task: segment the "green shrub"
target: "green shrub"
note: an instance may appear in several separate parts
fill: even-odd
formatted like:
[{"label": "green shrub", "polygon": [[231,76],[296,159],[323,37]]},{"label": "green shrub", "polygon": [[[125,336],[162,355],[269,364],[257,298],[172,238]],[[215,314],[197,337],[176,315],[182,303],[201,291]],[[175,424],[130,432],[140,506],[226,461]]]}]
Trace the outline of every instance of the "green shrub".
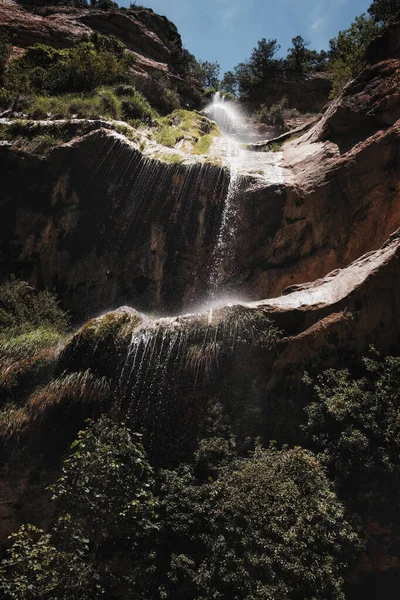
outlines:
[{"label": "green shrub", "polygon": [[[358,544],[357,537],[344,517],[344,510],[316,457],[308,451],[298,448],[291,450],[263,450],[259,447],[252,457],[232,462],[232,447],[223,439],[208,439],[206,445],[201,445],[196,459],[201,473],[208,473],[208,481],[200,486],[189,467],[165,474],[160,511],[160,525],[164,544],[160,549],[163,557],[170,556],[165,586],[165,598],[184,598],[190,600],[200,598],[218,598],[231,600],[277,598],[284,600],[296,598],[312,598],[316,600],[343,599],[343,573]],[[218,471],[209,468],[210,461],[222,465]]]},{"label": "green shrub", "polygon": [[96,586],[90,564],[84,561],[86,546],[77,535],[77,544],[79,551],[71,553],[56,547],[56,541],[53,536],[30,524],[22,525],[18,532],[11,535],[12,545],[8,552],[8,556],[2,561],[0,571],[0,590],[9,600],[56,600],[89,600],[94,598]]},{"label": "green shrub", "polygon": [[10,91],[4,88],[0,88],[0,108],[3,109],[9,108],[11,104],[12,99],[12,95]]},{"label": "green shrub", "polygon": [[94,32],[89,38],[84,38],[73,48],[58,50],[43,44],[36,44],[28,48],[24,55],[12,61],[5,73],[6,86],[15,93],[20,94],[31,89],[40,94],[49,93],[90,91],[99,86],[126,80],[131,66],[134,60],[132,53],[128,53],[122,43],[113,36],[107,36]]},{"label": "green shrub", "polygon": [[131,85],[127,84],[119,84],[113,88],[116,96],[119,97],[130,96],[134,96],[137,92],[135,87]]},{"label": "green shrub", "polygon": [[163,115],[168,114],[181,107],[180,97],[177,91],[172,88],[172,84],[169,76],[163,73],[155,73],[148,77],[145,78],[137,76],[134,79],[136,88],[150,103],[153,107]]},{"label": "green shrub", "polygon": [[279,102],[269,107],[268,108],[265,104],[261,104],[260,108],[255,112],[254,116],[257,121],[271,125],[277,125],[281,126],[284,125],[285,115],[285,108],[287,104],[287,98],[285,97]]},{"label": "green shrub", "polygon": [[[365,376],[360,378],[353,377],[348,370],[327,370],[314,381],[305,379],[314,386],[315,401],[306,408],[308,420],[306,431],[319,453],[319,457],[330,470],[346,497],[356,499],[364,496],[370,504],[378,506],[378,515],[389,515],[398,505],[398,484],[400,480],[400,423],[398,410],[400,398],[400,357],[389,357],[384,360],[364,359],[365,369]],[[386,505],[382,512],[382,502]]]},{"label": "green shrub", "polygon": [[45,348],[55,346],[63,340],[64,336],[59,332],[52,328],[43,326],[40,326],[32,330],[25,332],[15,336],[8,332],[0,334],[0,357],[4,360],[11,359],[17,361],[23,360],[33,356]]},{"label": "green shrub", "polygon": [[54,328],[56,331],[65,332],[68,325],[67,315],[61,310],[55,297],[48,290],[37,293],[27,282],[12,278],[0,284],[0,332],[6,331],[12,331],[18,334],[31,330],[37,326]]},{"label": "green shrub", "polygon": [[145,98],[140,93],[135,90],[133,94],[128,97],[121,97],[121,109],[123,118],[127,120],[138,119],[144,123],[151,124],[157,115]]},{"label": "green shrub", "polygon": [[106,89],[101,89],[96,91],[96,101],[98,102],[100,114],[106,116],[117,119],[120,115],[121,109],[121,102],[113,92],[113,91]]}]

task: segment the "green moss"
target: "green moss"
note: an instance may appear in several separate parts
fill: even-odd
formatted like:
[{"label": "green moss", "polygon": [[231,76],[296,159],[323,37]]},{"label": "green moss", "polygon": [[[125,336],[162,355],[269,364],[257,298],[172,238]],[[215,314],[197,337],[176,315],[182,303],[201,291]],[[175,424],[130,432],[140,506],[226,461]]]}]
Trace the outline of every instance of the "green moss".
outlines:
[{"label": "green moss", "polygon": [[195,145],[193,149],[193,153],[195,154],[204,155],[208,153],[212,144],[214,137],[213,135],[209,134],[202,136],[198,142]]},{"label": "green moss", "polygon": [[166,124],[167,123],[162,123],[159,127],[155,135],[156,142],[167,147],[174,147],[178,141],[182,140],[185,136],[184,132],[180,130]]},{"label": "green moss", "polygon": [[195,145],[201,142],[201,144],[195,152],[197,154],[206,154],[212,142],[212,138],[220,135],[218,128],[213,122],[196,112],[183,109],[179,109],[164,118],[157,119],[157,130],[155,137],[157,142],[168,147],[174,147],[178,141],[184,139]]},{"label": "green moss", "polygon": [[171,154],[165,153],[158,156],[158,159],[163,162],[171,164],[181,164],[183,160],[183,157],[179,154],[175,153]]}]

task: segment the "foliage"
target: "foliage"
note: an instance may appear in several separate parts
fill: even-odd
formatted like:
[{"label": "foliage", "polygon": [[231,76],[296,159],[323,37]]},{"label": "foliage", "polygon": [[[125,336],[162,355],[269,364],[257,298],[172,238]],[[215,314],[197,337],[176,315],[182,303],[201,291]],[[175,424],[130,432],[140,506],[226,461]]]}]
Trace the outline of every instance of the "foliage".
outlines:
[{"label": "foliage", "polygon": [[279,103],[275,104],[268,108],[265,104],[261,104],[259,109],[254,113],[254,117],[257,121],[271,125],[284,125],[284,111],[287,104],[287,99],[283,98]]},{"label": "foliage", "polygon": [[[0,374],[2,378],[8,367],[16,361],[23,361],[34,356],[46,348],[54,347],[64,340],[68,324],[67,316],[60,308],[54,296],[48,291],[37,292],[25,282],[11,278],[0,285],[0,355],[1,365]],[[0,392],[2,382],[0,382]]]},{"label": "foliage", "polygon": [[[168,579],[163,587],[164,598],[211,598],[231,600],[277,598],[281,600],[299,598],[321,599],[344,598],[342,574],[348,560],[357,545],[356,537],[344,519],[344,512],[320,465],[311,453],[299,448],[292,450],[263,450],[258,448],[252,457],[240,460],[220,470],[216,479],[200,485],[189,468],[184,468],[179,471],[165,473],[160,511],[164,544],[162,553],[170,556]],[[208,440],[206,447],[218,457],[229,455],[229,446],[219,440]],[[204,448],[198,452],[198,459],[204,456]]]},{"label": "foliage", "polygon": [[73,92],[89,91],[98,86],[126,80],[133,60],[133,55],[127,52],[123,44],[113,36],[106,36],[95,32],[88,38],[83,38],[75,47],[61,50],[42,44],[36,44],[28,48],[24,55],[12,61],[6,71],[5,78],[6,87],[16,93],[26,93],[31,89],[37,93],[44,94],[53,94],[61,92]]},{"label": "foliage", "polygon": [[17,360],[22,360],[35,355],[41,350],[47,347],[55,346],[63,340],[64,336],[52,327],[39,326],[34,329],[26,331],[17,335],[13,335],[11,331],[3,331],[0,335],[0,357],[4,360],[8,359]]},{"label": "foliage", "polygon": [[0,33],[0,88],[4,83],[4,78],[6,67],[10,54],[10,45],[8,40],[6,36],[2,33]]},{"label": "foliage", "polygon": [[151,489],[153,482],[152,470],[146,459],[140,437],[122,424],[118,424],[103,416],[97,423],[89,422],[89,427],[78,434],[78,438],[71,446],[71,454],[64,462],[61,477],[52,487],[53,499],[57,504],[59,517],[55,525],[48,534],[31,525],[24,526],[11,537],[13,544],[1,565],[1,588],[11,600],[88,600],[103,597],[107,590],[113,598],[112,590],[121,586],[108,570],[103,571],[102,564],[107,544],[123,549],[124,561],[129,563],[122,578],[125,582],[125,594],[129,590],[130,580],[136,572],[136,561],[144,567],[145,558],[137,547],[139,540],[155,531],[155,512],[156,504]]},{"label": "foliage", "polygon": [[287,63],[291,63],[294,69],[301,72],[304,68],[307,60],[308,51],[308,47],[310,44],[310,40],[306,41],[302,36],[298,35],[292,39],[292,47],[288,49],[288,54],[286,59]]},{"label": "foliage", "polygon": [[199,65],[203,72],[203,81],[202,83],[204,88],[218,88],[219,82],[220,66],[217,62],[203,61],[199,60]]},{"label": "foliage", "polygon": [[392,21],[399,16],[400,10],[400,0],[374,0],[368,10],[368,12],[376,23],[384,23]]},{"label": "foliage", "polygon": [[374,505],[378,517],[385,515],[389,520],[391,515],[397,520],[397,513],[399,509],[398,488],[400,481],[400,425],[398,408],[400,397],[400,357],[389,357],[384,360],[364,359],[365,376],[358,379],[351,376],[348,370],[327,370],[313,382],[307,378],[314,388],[315,401],[306,408],[308,420],[306,430],[319,453],[320,459],[326,464],[346,498],[356,504],[364,498],[371,511]]},{"label": "foliage", "polygon": [[127,120],[139,120],[147,124],[152,124],[157,114],[142,95],[132,86],[125,85],[120,87],[101,87],[90,93],[82,94],[67,94],[48,96],[33,96],[29,98],[25,112],[29,118],[39,119],[60,118],[85,118],[89,119],[100,118]]},{"label": "foliage", "polygon": [[0,284],[0,332],[5,330],[20,333],[31,330],[36,327],[49,327],[53,328],[57,331],[63,332],[66,330],[68,321],[65,313],[61,310],[55,297],[47,290],[37,293],[27,282],[11,278]]},{"label": "foliage", "polygon": [[60,479],[52,488],[53,497],[62,513],[73,516],[73,528],[79,527],[80,532],[87,536],[95,547],[108,538],[122,536],[131,546],[135,544],[143,532],[154,527],[154,513],[156,505],[151,492],[153,481],[152,470],[146,459],[139,435],[103,416],[97,423],[90,422],[87,429],[79,432],[77,439],[71,446],[72,454],[64,462]]},{"label": "foliage", "polygon": [[12,545],[8,552],[8,557],[2,561],[0,569],[0,591],[6,594],[6,598],[12,600],[84,600],[89,600],[87,593],[91,578],[90,567],[77,552],[72,553],[61,550],[55,546],[51,535],[32,525],[22,525],[18,532],[11,535]]},{"label": "foliage", "polygon": [[227,93],[232,95],[235,96],[237,95],[237,79],[235,74],[233,71],[229,71],[224,74],[224,75],[220,83],[220,90]]},{"label": "foliage", "polygon": [[65,401],[81,401],[85,403],[95,402],[99,403],[109,396],[110,387],[105,377],[97,377],[89,370],[86,371],[67,373],[58,378],[54,379],[47,385],[37,387],[28,400],[27,408],[33,417],[41,415],[49,405],[59,404]]},{"label": "foliage", "polygon": [[252,52],[249,60],[236,66],[234,70],[237,83],[238,90],[241,96],[251,97],[259,93],[262,88],[267,82],[269,77],[277,72],[281,62],[275,57],[280,48],[277,40],[267,40],[264,38],[258,42]]},{"label": "foliage", "polygon": [[362,14],[351,24],[350,28],[339,32],[336,38],[330,39],[330,47],[328,68],[330,73],[333,84],[332,95],[336,95],[350,79],[358,75],[364,67],[363,57],[368,44],[378,32],[379,30],[375,22],[364,14]]}]

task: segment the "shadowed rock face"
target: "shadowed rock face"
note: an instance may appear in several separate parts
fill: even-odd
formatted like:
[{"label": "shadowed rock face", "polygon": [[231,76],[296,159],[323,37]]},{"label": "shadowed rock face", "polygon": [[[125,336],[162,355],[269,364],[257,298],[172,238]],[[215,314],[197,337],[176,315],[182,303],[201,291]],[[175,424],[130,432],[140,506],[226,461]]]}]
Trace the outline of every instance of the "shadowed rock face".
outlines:
[{"label": "shadowed rock face", "polygon": [[224,169],[210,165],[186,167],[165,164],[147,159],[121,136],[105,131],[97,131],[76,142],[54,151],[48,160],[39,160],[5,150],[1,156],[2,170],[7,174],[4,187],[3,208],[8,217],[1,232],[1,246],[4,259],[3,269],[23,274],[41,287],[55,287],[73,314],[82,319],[122,303],[131,303],[141,310],[167,312],[179,309],[184,299],[201,294],[206,281],[212,242],[215,238],[229,178]]}]

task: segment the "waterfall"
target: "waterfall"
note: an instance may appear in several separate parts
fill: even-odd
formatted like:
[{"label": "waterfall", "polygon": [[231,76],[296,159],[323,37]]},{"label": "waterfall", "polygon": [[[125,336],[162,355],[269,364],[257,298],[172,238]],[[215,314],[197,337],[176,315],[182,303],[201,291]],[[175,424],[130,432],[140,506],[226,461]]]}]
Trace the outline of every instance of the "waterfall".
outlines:
[{"label": "waterfall", "polygon": [[215,304],[219,297],[234,297],[235,293],[234,286],[237,245],[236,241],[238,228],[243,215],[246,186],[250,177],[252,182],[261,180],[264,187],[283,183],[283,170],[281,166],[282,152],[254,152],[246,148],[246,144],[260,139],[250,119],[245,116],[237,105],[217,92],[209,105],[204,112],[208,117],[216,122],[223,135],[219,148],[220,153],[224,160],[230,172],[230,181],[223,208],[218,235],[212,254],[210,269],[208,297],[210,306]]},{"label": "waterfall", "polygon": [[209,283],[209,296],[211,301],[215,301],[217,296],[230,291],[224,288],[224,282],[232,275],[235,256],[235,235],[237,227],[237,222],[240,215],[240,200],[243,177],[242,173],[246,160],[246,153],[241,145],[254,139],[255,133],[246,120],[236,105],[217,91],[211,103],[205,110],[206,115],[216,122],[223,135],[221,149],[230,172],[230,181],[224,205],[219,232],[212,255]]}]

